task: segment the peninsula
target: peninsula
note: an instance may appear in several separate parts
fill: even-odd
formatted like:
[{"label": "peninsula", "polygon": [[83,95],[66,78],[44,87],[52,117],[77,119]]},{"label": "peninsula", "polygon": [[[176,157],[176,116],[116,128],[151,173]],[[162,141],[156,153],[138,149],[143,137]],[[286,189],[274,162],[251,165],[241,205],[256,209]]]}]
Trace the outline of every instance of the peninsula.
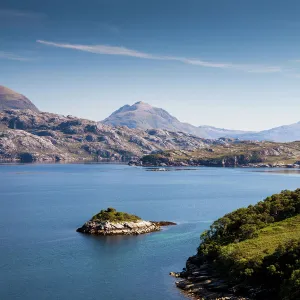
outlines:
[{"label": "peninsula", "polygon": [[81,227],[77,229],[77,232],[86,233],[84,234],[103,235],[103,236],[110,235],[136,235],[148,233],[158,231],[160,231],[162,226],[176,225],[176,223],[165,221],[155,222],[157,221],[146,221],[135,215],[130,214],[123,212],[119,212],[113,208],[107,208],[106,210],[102,210],[97,214],[92,217],[92,219],[87,222]]},{"label": "peninsula", "polygon": [[213,223],[208,230],[201,235],[201,242],[196,255],[188,259],[185,269],[180,273],[170,273],[170,275],[185,278],[175,283],[179,288],[198,299],[212,300],[221,299],[252,299],[295,300],[300,299],[300,189],[293,191],[286,190],[266,198],[255,205],[251,205],[246,208],[241,208],[224,216]]}]

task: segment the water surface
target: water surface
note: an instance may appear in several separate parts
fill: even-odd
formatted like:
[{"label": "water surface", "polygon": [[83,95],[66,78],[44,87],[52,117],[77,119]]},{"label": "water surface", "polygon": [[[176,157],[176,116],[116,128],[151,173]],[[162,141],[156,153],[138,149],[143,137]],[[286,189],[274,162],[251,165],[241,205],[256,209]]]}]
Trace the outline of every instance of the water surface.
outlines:
[{"label": "water surface", "polygon": [[[250,169],[208,168],[166,172],[148,172],[144,169],[122,165],[82,164],[52,164],[46,165],[31,164],[27,165],[0,165],[0,299],[11,300],[20,299],[24,300],[41,299],[45,300],[60,299],[87,300],[97,299],[110,300],[181,300],[186,298],[174,287],[174,279],[168,275],[170,271],[180,271],[185,264],[187,257],[194,254],[199,243],[199,235],[215,219],[239,207],[255,203],[267,196],[285,189],[294,189],[300,186],[300,176],[296,173],[287,173],[254,172]],[[75,229],[100,210],[109,206],[124,211],[138,215],[147,220],[165,220],[178,222],[178,226],[168,228],[161,232],[134,237],[94,237],[76,233]]]}]

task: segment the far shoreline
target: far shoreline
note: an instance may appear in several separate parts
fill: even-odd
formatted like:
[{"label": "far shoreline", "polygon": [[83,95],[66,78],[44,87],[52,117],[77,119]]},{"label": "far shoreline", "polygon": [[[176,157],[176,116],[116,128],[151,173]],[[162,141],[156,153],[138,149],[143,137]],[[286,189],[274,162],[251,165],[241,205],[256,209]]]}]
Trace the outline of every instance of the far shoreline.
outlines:
[{"label": "far shoreline", "polygon": [[254,170],[251,172],[266,173],[282,175],[295,174],[300,174],[300,167],[274,166],[214,166],[196,165],[179,166],[175,165],[161,166],[152,165],[129,166],[128,162],[116,161],[96,161],[92,160],[64,161],[38,161],[28,162],[0,160],[0,166],[9,166],[40,165],[119,165],[132,167],[136,167],[151,172],[158,172],[181,171],[192,171],[204,168],[219,169],[245,169]]}]

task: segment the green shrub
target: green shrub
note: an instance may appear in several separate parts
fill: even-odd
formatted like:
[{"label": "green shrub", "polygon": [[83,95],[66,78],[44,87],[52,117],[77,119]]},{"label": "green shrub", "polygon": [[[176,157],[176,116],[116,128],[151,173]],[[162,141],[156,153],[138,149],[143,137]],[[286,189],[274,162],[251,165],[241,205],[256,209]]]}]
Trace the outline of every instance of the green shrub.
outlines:
[{"label": "green shrub", "polygon": [[111,208],[111,207],[104,210],[102,210],[97,214],[92,217],[92,221],[96,221],[103,222],[107,221],[114,222],[136,222],[140,220],[141,220],[138,216],[129,214],[124,212],[118,212],[115,208]]}]

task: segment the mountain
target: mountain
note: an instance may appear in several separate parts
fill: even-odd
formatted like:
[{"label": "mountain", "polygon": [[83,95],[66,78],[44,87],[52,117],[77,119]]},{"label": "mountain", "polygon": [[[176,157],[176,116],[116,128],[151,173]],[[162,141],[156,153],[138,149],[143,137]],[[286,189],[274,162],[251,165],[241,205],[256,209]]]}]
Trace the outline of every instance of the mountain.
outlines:
[{"label": "mountain", "polygon": [[208,137],[212,139],[217,139],[221,137],[238,138],[239,138],[245,134],[253,134],[256,132],[249,131],[235,130],[220,128],[215,127],[211,126],[203,125],[198,127],[199,131],[198,135],[204,136]]},{"label": "mountain", "polygon": [[154,107],[144,102],[138,102],[132,105],[126,105],[112,113],[109,117],[102,121],[102,123],[113,126],[127,126],[128,128],[151,129],[162,129],[170,131],[183,132],[198,136],[205,139],[218,139],[222,137],[231,138],[237,138],[241,140],[245,140],[264,141],[264,140],[278,142],[290,142],[300,140],[300,122],[294,124],[282,126],[258,132],[223,129],[210,126],[201,126],[197,127],[190,124],[181,122],[176,118],[163,109]]},{"label": "mountain", "polygon": [[300,122],[289,125],[286,125],[254,133],[248,133],[240,135],[239,138],[245,140],[256,140],[261,141],[266,140],[270,141],[283,142],[300,141]]},{"label": "mountain", "polygon": [[232,136],[236,137],[247,132],[242,131],[222,129],[208,126],[203,126],[197,127],[190,124],[181,122],[176,118],[163,109],[154,107],[144,102],[138,102],[132,105],[126,105],[112,113],[109,117],[102,121],[102,123],[113,126],[127,126],[128,128],[151,129],[162,129],[170,131],[184,132],[202,137],[202,138],[213,139],[228,136]]},{"label": "mountain", "polygon": [[172,116],[166,111],[160,108],[153,107],[147,103],[141,102],[137,102],[131,106],[127,104],[114,112],[107,118],[102,122],[105,124],[115,126],[126,126],[129,128],[152,129],[163,129],[173,131],[184,131],[186,125],[189,126],[189,124],[182,124],[179,120]]},{"label": "mountain", "polygon": [[0,86],[0,112],[1,110],[10,109],[17,109],[21,110],[28,109],[32,111],[37,112],[39,111],[35,105],[27,98],[23,95],[16,92],[6,87],[2,86]]},{"label": "mountain", "polygon": [[259,142],[242,141],[235,139],[222,138],[218,139],[204,139],[187,133],[155,129],[142,130],[129,128],[125,126],[114,127],[92,121],[71,116],[65,116],[44,112],[39,113],[29,110],[5,110],[0,112],[0,160],[29,162],[36,161],[122,161],[135,160],[146,165],[184,165],[241,166],[249,165],[256,166],[266,165],[277,166],[299,164],[300,158],[300,142],[289,143]]},{"label": "mountain", "polygon": [[37,113],[31,110],[5,110],[0,112],[0,160],[43,161],[53,161],[106,160],[125,161],[158,151],[167,150],[184,150],[189,151],[224,142],[216,140],[206,140],[196,136],[192,136],[186,133],[172,132],[156,129],[148,130],[132,129],[125,127],[113,127],[93,121],[77,118],[73,116],[64,116],[56,114],[44,112]]},{"label": "mountain", "polygon": [[[100,123],[114,127],[121,126],[125,126],[131,129],[139,129],[144,131],[151,129],[160,129],[172,132],[180,132],[200,137],[204,139],[218,139],[222,137],[231,138],[237,138],[241,140],[267,141],[284,142],[300,141],[300,122],[294,124],[282,126],[257,132],[223,129],[210,126],[194,126],[190,124],[181,122],[162,108],[157,108],[143,102],[138,102],[132,105],[126,105],[115,111],[107,118]],[[38,113],[39,111],[37,107],[27,98],[23,95],[16,92],[4,86],[0,86],[0,111],[13,109],[20,110],[29,110]]]}]

